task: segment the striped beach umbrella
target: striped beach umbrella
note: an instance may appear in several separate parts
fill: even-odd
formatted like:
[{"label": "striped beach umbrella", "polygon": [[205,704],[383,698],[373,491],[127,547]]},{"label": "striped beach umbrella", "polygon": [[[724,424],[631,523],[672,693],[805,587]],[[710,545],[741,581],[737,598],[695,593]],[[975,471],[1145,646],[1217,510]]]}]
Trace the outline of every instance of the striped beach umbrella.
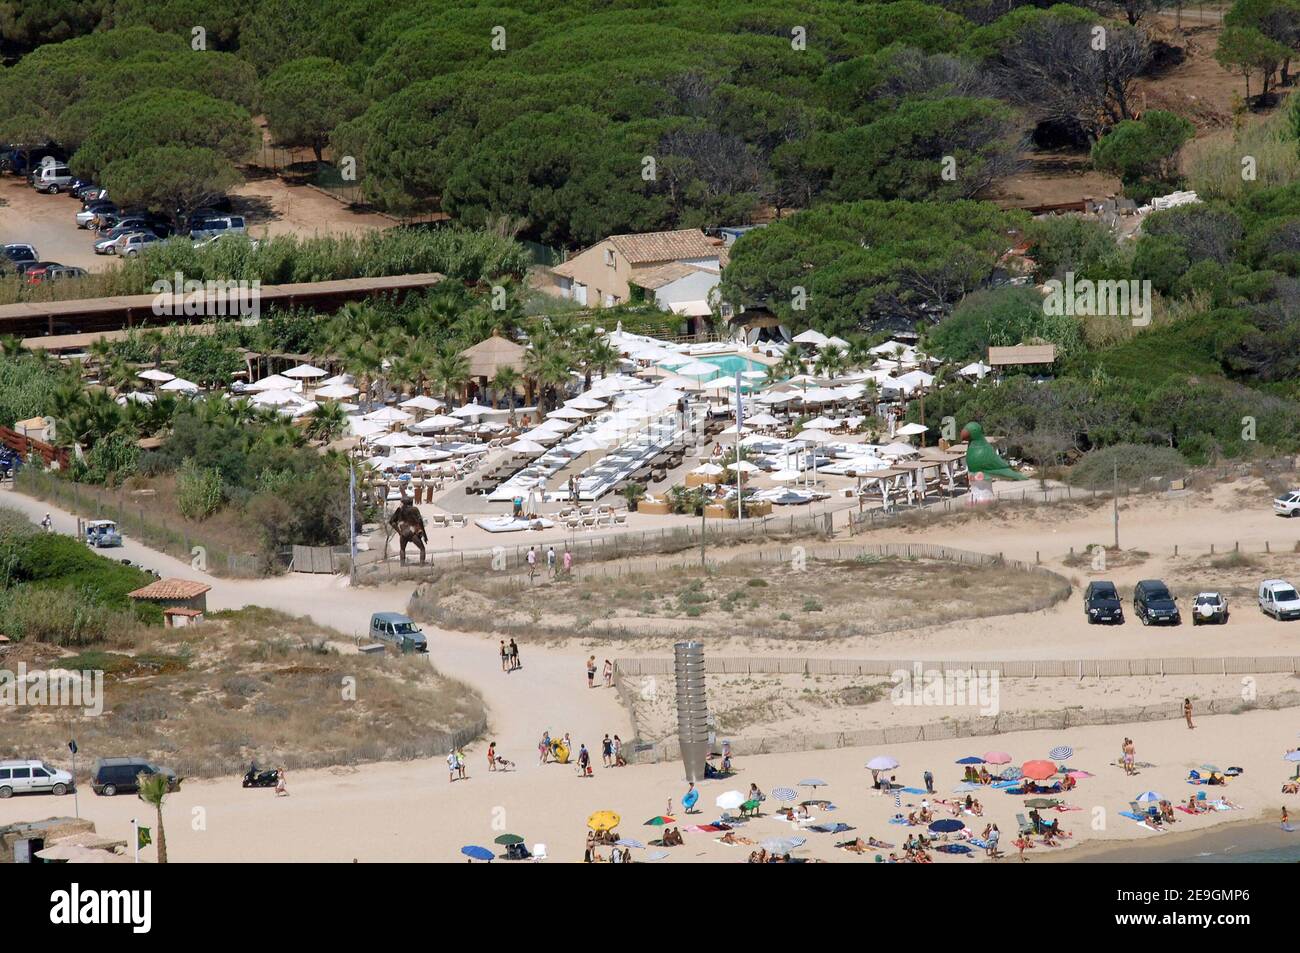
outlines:
[{"label": "striped beach umbrella", "polygon": [[1162,801],[1163,797],[1159,793],[1152,791],[1147,791],[1138,795],[1134,801],[1150,803]]},{"label": "striped beach umbrella", "polygon": [[798,797],[798,793],[793,788],[787,787],[778,787],[773,789],[772,793],[774,797],[784,802],[794,802]]},{"label": "striped beach umbrella", "polygon": [[1073,755],[1073,749],[1068,746],[1062,745],[1054,747],[1049,751],[1048,756],[1051,760],[1059,762],[1069,760]]}]

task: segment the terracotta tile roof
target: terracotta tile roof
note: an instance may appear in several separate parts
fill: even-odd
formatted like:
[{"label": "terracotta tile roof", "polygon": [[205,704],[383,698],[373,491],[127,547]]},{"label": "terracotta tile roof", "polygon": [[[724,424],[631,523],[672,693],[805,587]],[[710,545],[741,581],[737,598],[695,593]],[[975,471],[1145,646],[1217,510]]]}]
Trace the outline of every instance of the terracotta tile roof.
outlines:
[{"label": "terracotta tile roof", "polygon": [[175,607],[170,607],[163,610],[164,615],[191,617],[198,617],[204,615],[201,611],[189,608]]},{"label": "terracotta tile roof", "polygon": [[132,599],[169,600],[190,599],[210,591],[211,587],[201,582],[174,578],[164,578],[127,594]]},{"label": "terracotta tile roof", "polygon": [[609,240],[618,252],[633,264],[674,261],[682,259],[716,257],[720,246],[710,239],[698,228],[670,231],[609,236]]}]

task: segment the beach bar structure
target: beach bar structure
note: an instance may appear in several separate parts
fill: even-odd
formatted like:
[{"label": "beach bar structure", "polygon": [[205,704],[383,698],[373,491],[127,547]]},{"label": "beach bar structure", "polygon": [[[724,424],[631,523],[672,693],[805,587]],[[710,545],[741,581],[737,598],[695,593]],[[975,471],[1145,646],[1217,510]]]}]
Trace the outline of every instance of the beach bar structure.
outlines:
[{"label": "beach bar structure", "polygon": [[674,644],[674,661],[677,697],[678,737],[686,780],[698,783],[704,781],[709,744],[709,733],[703,644],[694,640]]},{"label": "beach bar structure", "polygon": [[165,578],[128,593],[128,597],[134,600],[152,602],[163,606],[164,610],[176,608],[191,610],[201,613],[206,612],[206,594],[212,587],[199,581],[174,578]]}]

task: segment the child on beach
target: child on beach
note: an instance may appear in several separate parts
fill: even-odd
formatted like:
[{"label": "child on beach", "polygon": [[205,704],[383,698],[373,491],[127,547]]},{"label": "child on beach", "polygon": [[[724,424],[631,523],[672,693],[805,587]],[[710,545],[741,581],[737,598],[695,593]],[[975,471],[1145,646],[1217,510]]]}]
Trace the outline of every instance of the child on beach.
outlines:
[{"label": "child on beach", "polygon": [[288,796],[287,785],[287,777],[285,769],[282,765],[277,772],[277,781],[275,789],[276,796]]},{"label": "child on beach", "polygon": [[495,741],[491,741],[487,750],[487,758],[490,771],[496,771]]},{"label": "child on beach", "polygon": [[604,660],[603,675],[606,689],[612,686],[613,667],[610,659]]}]

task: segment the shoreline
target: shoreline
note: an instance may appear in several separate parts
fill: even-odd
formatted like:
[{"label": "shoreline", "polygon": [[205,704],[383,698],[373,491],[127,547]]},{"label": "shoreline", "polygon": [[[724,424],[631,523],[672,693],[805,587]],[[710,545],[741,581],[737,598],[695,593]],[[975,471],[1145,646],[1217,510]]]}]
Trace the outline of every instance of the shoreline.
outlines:
[{"label": "shoreline", "polygon": [[1220,858],[1229,859],[1234,855],[1293,847],[1300,851],[1300,831],[1289,833],[1282,830],[1278,821],[1270,821],[1257,816],[1225,822],[1206,829],[1180,831],[1158,836],[1154,843],[1150,838],[1139,841],[1128,839],[1119,842],[1111,840],[1083,842],[1062,852],[1036,856],[1032,860],[1050,863],[1163,863],[1196,862],[1200,859]]}]

